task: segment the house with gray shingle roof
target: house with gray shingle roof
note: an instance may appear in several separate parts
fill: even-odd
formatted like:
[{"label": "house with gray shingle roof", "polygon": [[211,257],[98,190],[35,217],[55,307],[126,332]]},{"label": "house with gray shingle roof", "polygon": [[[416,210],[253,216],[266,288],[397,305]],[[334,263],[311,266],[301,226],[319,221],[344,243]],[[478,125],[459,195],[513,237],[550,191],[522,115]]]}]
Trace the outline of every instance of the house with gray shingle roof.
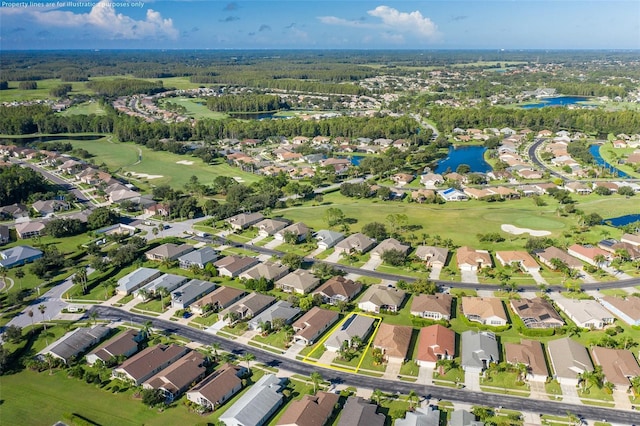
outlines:
[{"label": "house with gray shingle roof", "polygon": [[551,364],[555,373],[554,375],[561,384],[577,385],[579,381],[578,375],[586,371],[590,372],[594,370],[590,357],[586,348],[576,341],[569,338],[563,338],[555,340],[549,341],[547,347]]},{"label": "house with gray shingle roof", "polygon": [[371,256],[375,256],[380,257],[387,251],[394,250],[398,251],[405,255],[409,252],[410,246],[402,243],[394,238],[389,238],[384,240],[375,247],[371,252]]},{"label": "house with gray shingle roof", "polygon": [[198,266],[198,267],[203,269],[207,264],[217,260],[219,256],[217,251],[210,247],[206,246],[199,249],[185,254],[179,257],[178,259],[181,269],[188,269],[194,265]]},{"label": "house with gray shingle roof", "polygon": [[283,398],[282,391],[285,385],[286,379],[276,377],[274,374],[266,374],[250,387],[248,391],[241,397],[226,411],[218,418],[228,426],[263,426],[268,420],[283,403]]},{"label": "house with gray shingle roof", "polygon": [[340,349],[344,341],[351,342],[354,337],[358,337],[363,341],[365,341],[371,332],[375,322],[374,318],[367,316],[352,314],[349,318],[336,329],[327,339],[324,343],[325,348],[332,352],[338,352]]},{"label": "house with gray shingle roof", "polygon": [[318,248],[327,249],[335,246],[338,242],[342,241],[345,237],[342,233],[334,231],[328,230],[321,230],[316,233],[314,237],[318,242]]},{"label": "house with gray shingle roof", "polygon": [[30,246],[15,246],[0,252],[0,267],[9,268],[26,264],[36,260],[43,256],[43,252]]},{"label": "house with gray shingle roof", "polygon": [[150,268],[143,267],[135,270],[121,278],[117,281],[118,285],[117,290],[118,294],[128,295],[129,294],[152,281],[163,274],[159,270]]},{"label": "house with gray shingle roof", "polygon": [[262,221],[258,222],[254,225],[259,231],[259,235],[264,236],[269,236],[273,235],[279,231],[289,226],[290,222],[284,219],[263,219]]},{"label": "house with gray shingle roof", "polygon": [[498,363],[500,360],[500,354],[495,334],[488,332],[477,332],[469,330],[461,334],[461,366],[465,371],[476,372],[481,372],[488,367],[492,363]]},{"label": "house with gray shingle roof", "polygon": [[155,261],[171,260],[175,260],[184,255],[194,250],[193,246],[185,244],[180,245],[171,243],[166,243],[145,252],[145,257],[150,260]]},{"label": "house with gray shingle roof", "polygon": [[257,293],[251,293],[251,294],[237,302],[225,310],[221,312],[221,317],[229,313],[236,313],[240,319],[253,318],[270,306],[276,302],[276,298],[268,295]]},{"label": "house with gray shingle roof", "polygon": [[145,300],[145,292],[147,293],[147,297],[152,295],[156,295],[161,288],[165,288],[169,293],[176,289],[186,282],[187,282],[188,278],[183,276],[171,274],[164,274],[155,279],[134,292],[135,296],[144,300]]},{"label": "house with gray shingle roof", "polygon": [[261,213],[242,213],[226,219],[225,221],[231,225],[234,230],[243,230],[259,222],[265,218]]},{"label": "house with gray shingle roof", "polygon": [[171,304],[173,308],[184,309],[190,306],[194,302],[213,291],[216,287],[216,284],[211,282],[193,279],[172,292],[171,293]]},{"label": "house with gray shingle roof", "polygon": [[104,325],[100,324],[92,327],[84,327],[78,328],[66,334],[41,352],[40,355],[50,354],[54,357],[60,359],[66,364],[70,361],[72,357],[76,357],[89,348],[104,339],[112,330]]},{"label": "house with gray shingle roof", "polygon": [[243,272],[258,264],[259,260],[253,257],[246,257],[231,255],[232,256],[227,256],[215,262],[214,265],[221,276],[234,277],[239,276]]},{"label": "house with gray shingle roof", "polygon": [[338,253],[364,253],[368,251],[375,246],[375,241],[361,233],[357,233],[349,236],[335,245],[335,251]]},{"label": "house with gray shingle roof", "polygon": [[262,331],[260,325],[262,323],[268,323],[273,324],[273,321],[277,319],[282,319],[285,324],[290,324],[293,320],[301,311],[299,308],[295,308],[288,302],[281,300],[270,306],[256,316],[251,319],[249,323],[249,329],[254,330]]},{"label": "house with gray shingle roof", "polygon": [[274,238],[277,240],[285,241],[286,235],[291,234],[296,235],[296,241],[299,242],[305,240],[311,231],[305,224],[301,222],[297,222],[282,229],[274,234]]},{"label": "house with gray shingle roof", "polygon": [[382,426],[385,424],[386,416],[382,413],[377,413],[378,406],[360,397],[353,396],[348,398],[342,410],[339,422],[337,426]]}]

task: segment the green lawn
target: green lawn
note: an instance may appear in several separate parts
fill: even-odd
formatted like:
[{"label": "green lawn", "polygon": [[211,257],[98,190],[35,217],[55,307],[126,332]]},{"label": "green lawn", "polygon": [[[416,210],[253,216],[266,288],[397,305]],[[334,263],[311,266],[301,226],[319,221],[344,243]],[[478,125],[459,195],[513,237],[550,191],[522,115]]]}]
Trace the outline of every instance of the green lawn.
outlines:
[{"label": "green lawn", "polygon": [[[549,399],[562,400],[562,392],[561,387],[558,381],[557,380],[553,380],[546,383],[545,384],[545,390],[548,395],[549,395]],[[552,398],[552,396],[556,396],[556,398]]]},{"label": "green lawn", "polygon": [[187,116],[199,119],[223,119],[228,117],[228,115],[223,113],[213,111],[207,108],[206,103],[206,99],[183,97],[170,97],[160,101],[160,107],[162,107],[167,101],[185,107]]},{"label": "green lawn", "polygon": [[50,89],[65,84],[71,84],[72,86],[71,96],[78,94],[88,94],[93,93],[86,88],[86,82],[63,82],[59,79],[46,79],[37,81],[37,89],[33,90],[22,90],[18,89],[19,83],[18,81],[9,81],[9,89],[0,91],[0,102],[21,101],[40,99],[58,99],[49,94]]},{"label": "green lawn", "polygon": [[98,102],[94,101],[90,101],[75,105],[61,112],[60,114],[65,116],[72,115],[89,115],[93,114],[98,115],[102,115],[106,114],[105,110]]},{"label": "green lawn", "polygon": [[480,381],[481,388],[485,391],[496,393],[511,394],[521,396],[528,396],[530,393],[529,387],[526,383],[518,384],[516,381],[517,377],[517,373],[511,372],[501,372],[493,375],[488,379],[481,378]]},{"label": "green lawn", "polygon": [[400,375],[405,376],[410,376],[417,377],[419,374],[419,368],[420,368],[415,361],[411,360],[406,362],[401,366],[400,373]]},{"label": "green lawn", "polygon": [[155,312],[160,313],[164,312],[170,302],[170,298],[165,296],[164,304],[164,308],[163,310],[162,302],[159,298],[157,299],[152,299],[135,305],[134,309],[139,309],[139,310]]},{"label": "green lawn", "polygon": [[205,317],[197,316],[193,317],[193,318],[189,324],[189,325],[194,326],[192,325],[208,327],[212,325],[218,321],[218,315],[216,314],[211,314]]},{"label": "green lawn", "polygon": [[274,347],[279,348],[284,350],[290,342],[284,330],[280,330],[280,331],[272,333],[264,337],[260,335],[255,336],[252,340],[258,343],[269,345]]}]

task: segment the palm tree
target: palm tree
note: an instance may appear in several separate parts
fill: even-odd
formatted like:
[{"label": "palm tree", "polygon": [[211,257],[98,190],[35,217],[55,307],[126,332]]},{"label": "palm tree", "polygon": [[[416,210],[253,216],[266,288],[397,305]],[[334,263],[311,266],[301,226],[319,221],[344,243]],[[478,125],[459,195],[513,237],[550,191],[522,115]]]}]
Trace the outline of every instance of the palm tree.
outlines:
[{"label": "palm tree", "polygon": [[97,319],[98,315],[97,311],[92,311],[89,316],[94,325],[97,323]]},{"label": "palm tree", "polygon": [[372,397],[376,402],[379,406],[381,398],[384,396],[383,392],[379,389],[375,388],[372,394]]},{"label": "palm tree", "polygon": [[21,284],[23,279],[25,275],[25,272],[21,269],[19,269],[15,271],[15,276],[19,281],[19,289],[22,290],[22,286]]},{"label": "palm tree", "polygon": [[160,296],[161,302],[161,308],[163,312],[165,308],[164,305],[164,298],[170,295],[169,291],[165,287],[161,287],[159,288],[158,288],[157,292]]},{"label": "palm tree", "polygon": [[47,353],[43,356],[46,361],[49,367],[49,374],[52,375],[53,373],[52,371],[54,359],[53,355],[51,353]]},{"label": "palm tree", "polygon": [[145,335],[147,339],[150,338],[150,337],[152,333],[152,322],[149,320],[143,324],[142,331]]},{"label": "palm tree", "polygon": [[32,310],[28,310],[30,311],[27,311],[27,314],[30,318],[32,327],[30,332],[33,333],[34,324],[33,322],[33,318],[34,314]]},{"label": "palm tree", "polygon": [[313,383],[314,387],[314,395],[317,391],[318,386],[323,380],[323,379],[322,375],[318,372],[313,371],[315,372],[311,373],[310,377]]},{"label": "palm tree", "polygon": [[254,354],[249,352],[246,352],[240,357],[241,361],[247,362],[247,367],[250,371],[250,362],[255,360],[256,358]]},{"label": "palm tree", "polygon": [[411,390],[408,395],[409,408],[412,409],[416,406],[418,401],[418,397],[415,391],[413,390]]},{"label": "palm tree", "polygon": [[221,346],[220,343],[216,342],[215,342],[210,345],[210,346],[213,351],[215,360],[217,361],[219,359],[219,355],[218,351],[221,350]]},{"label": "palm tree", "polygon": [[85,266],[76,268],[72,281],[74,284],[78,284],[81,285],[82,290],[83,294],[86,294],[87,276],[87,272]]},{"label": "palm tree", "polygon": [[46,330],[45,316],[44,315],[47,308],[47,306],[43,304],[39,304],[38,309],[40,312],[41,313],[44,326],[45,332]]}]

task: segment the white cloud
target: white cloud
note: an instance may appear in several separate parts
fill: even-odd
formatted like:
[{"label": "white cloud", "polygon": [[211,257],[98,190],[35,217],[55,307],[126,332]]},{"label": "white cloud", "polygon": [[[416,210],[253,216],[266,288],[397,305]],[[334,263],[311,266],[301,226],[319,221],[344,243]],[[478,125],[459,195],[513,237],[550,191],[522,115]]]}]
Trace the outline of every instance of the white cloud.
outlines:
[{"label": "white cloud", "polygon": [[89,13],[76,13],[58,10],[42,11],[25,9],[28,17],[45,27],[78,28],[89,29],[94,33],[97,29],[98,35],[113,39],[131,39],[164,38],[177,39],[179,32],[173,25],[173,21],[162,17],[160,13],[151,9],[147,9],[145,20],[136,20],[121,13],[116,13],[111,0],[101,0],[93,6]]}]

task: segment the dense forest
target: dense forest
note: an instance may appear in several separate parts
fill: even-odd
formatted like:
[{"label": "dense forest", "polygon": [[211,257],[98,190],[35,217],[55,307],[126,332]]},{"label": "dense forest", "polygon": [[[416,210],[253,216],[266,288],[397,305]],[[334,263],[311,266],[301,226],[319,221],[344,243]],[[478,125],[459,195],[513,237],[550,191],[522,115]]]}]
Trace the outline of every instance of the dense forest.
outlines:
[{"label": "dense forest", "polygon": [[166,90],[163,86],[162,81],[151,82],[146,80],[117,78],[111,80],[89,81],[86,86],[98,95],[101,95],[109,97],[114,97],[138,94],[147,94],[149,95],[161,92]]},{"label": "dense forest", "polygon": [[17,165],[13,165],[8,167],[0,167],[0,205],[7,205],[15,203],[26,202],[31,194],[40,192],[44,193],[50,189],[46,181],[41,174],[29,168],[24,168]]},{"label": "dense forest", "polygon": [[217,97],[209,97],[207,100],[207,106],[210,110],[218,112],[242,112],[249,113],[275,111],[282,109],[287,109],[290,107],[285,102],[281,102],[279,96],[269,95],[248,94],[244,95],[229,95]]}]

